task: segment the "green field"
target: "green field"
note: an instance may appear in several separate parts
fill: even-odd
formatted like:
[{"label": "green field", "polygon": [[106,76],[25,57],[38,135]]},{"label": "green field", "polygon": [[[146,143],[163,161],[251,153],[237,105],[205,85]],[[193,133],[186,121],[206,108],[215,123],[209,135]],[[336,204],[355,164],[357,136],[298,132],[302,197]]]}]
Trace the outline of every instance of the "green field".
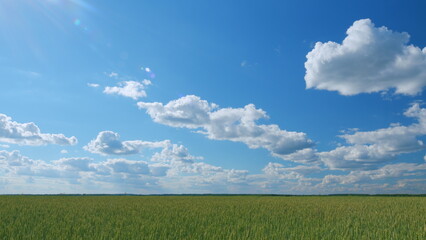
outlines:
[{"label": "green field", "polygon": [[296,197],[274,196],[0,196],[0,239],[426,239],[426,197],[333,196],[300,196]]}]

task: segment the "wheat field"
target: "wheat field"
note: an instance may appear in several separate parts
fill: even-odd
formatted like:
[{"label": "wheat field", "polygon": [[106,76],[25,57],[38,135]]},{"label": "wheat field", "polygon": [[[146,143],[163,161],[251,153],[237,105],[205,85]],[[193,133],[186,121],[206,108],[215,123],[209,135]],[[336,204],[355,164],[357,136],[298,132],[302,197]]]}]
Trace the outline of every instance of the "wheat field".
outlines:
[{"label": "wheat field", "polygon": [[389,197],[367,196],[0,196],[0,239],[340,239],[426,239],[426,197]]}]

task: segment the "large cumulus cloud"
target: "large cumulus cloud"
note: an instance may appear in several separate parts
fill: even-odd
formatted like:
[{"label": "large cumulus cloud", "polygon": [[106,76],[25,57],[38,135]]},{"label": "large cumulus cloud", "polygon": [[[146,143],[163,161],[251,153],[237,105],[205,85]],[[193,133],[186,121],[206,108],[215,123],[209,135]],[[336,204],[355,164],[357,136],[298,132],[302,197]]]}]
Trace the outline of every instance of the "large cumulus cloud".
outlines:
[{"label": "large cumulus cloud", "polygon": [[341,44],[330,41],[325,43],[317,42],[313,50],[307,54],[307,60],[305,63],[306,72],[305,79],[307,88],[313,88],[332,91],[337,91],[343,95],[353,95],[361,93],[367,93],[387,91],[394,88],[396,94],[415,95],[421,92],[426,83],[426,48],[422,49],[416,46],[408,44],[410,36],[404,32],[403,33],[392,31],[385,27],[376,27],[370,19],[363,19],[354,22],[352,26],[346,31],[347,35]]}]

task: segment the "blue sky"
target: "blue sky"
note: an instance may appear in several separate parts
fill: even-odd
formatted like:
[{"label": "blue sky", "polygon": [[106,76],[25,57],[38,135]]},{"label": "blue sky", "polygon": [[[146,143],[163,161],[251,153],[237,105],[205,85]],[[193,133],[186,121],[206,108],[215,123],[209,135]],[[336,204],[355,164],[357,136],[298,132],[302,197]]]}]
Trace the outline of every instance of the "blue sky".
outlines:
[{"label": "blue sky", "polygon": [[155,1],[33,0],[8,0],[0,3],[0,131],[0,193],[278,193],[301,194],[356,193],[426,193],[426,106],[424,102],[426,81],[426,43],[424,1]]}]

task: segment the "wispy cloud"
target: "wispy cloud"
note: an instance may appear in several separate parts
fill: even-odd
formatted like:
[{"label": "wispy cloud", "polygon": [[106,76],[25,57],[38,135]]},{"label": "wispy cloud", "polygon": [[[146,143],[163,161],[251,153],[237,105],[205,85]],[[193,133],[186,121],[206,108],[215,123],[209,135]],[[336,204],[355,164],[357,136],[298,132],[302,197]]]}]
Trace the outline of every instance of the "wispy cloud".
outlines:
[{"label": "wispy cloud", "polygon": [[90,87],[97,88],[101,85],[100,84],[94,83],[88,83],[87,85]]},{"label": "wispy cloud", "polygon": [[112,72],[108,74],[109,77],[114,78],[118,77],[118,73],[114,72]]}]

